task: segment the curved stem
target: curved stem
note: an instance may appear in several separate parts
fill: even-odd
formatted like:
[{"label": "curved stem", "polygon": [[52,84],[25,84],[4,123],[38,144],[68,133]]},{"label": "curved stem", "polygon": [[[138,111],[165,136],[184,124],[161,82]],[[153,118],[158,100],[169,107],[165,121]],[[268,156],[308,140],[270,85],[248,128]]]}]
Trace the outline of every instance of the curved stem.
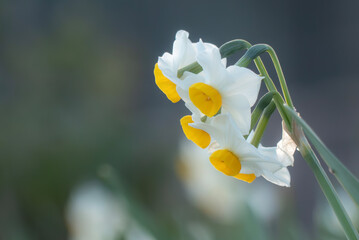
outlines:
[{"label": "curved stem", "polygon": [[289,92],[285,78],[278,58],[274,50],[270,45],[269,48],[267,51],[269,54],[272,60],[278,76],[279,80],[283,93],[285,99],[288,105],[293,108],[293,103]]},{"label": "curved stem", "polygon": [[265,109],[258,123],[252,140],[251,143],[253,146],[258,147],[259,144],[265,130],[267,126],[269,120],[276,107],[275,103],[272,101]]},{"label": "curved stem", "polygon": [[256,44],[249,49],[236,64],[236,65],[245,67],[254,59],[258,58],[262,53],[267,52],[268,52],[275,67],[282,90],[285,99],[288,105],[293,108],[293,105],[288,89],[284,76],[282,69],[277,56],[273,48],[270,46],[266,44]]},{"label": "curved stem", "polygon": [[251,123],[249,132],[251,132],[254,128],[263,112],[266,107],[272,102],[273,96],[275,94],[279,94],[276,92],[269,92],[262,96],[261,98],[258,102],[255,108],[252,112],[251,117]]},{"label": "curved stem", "polygon": [[269,91],[273,91],[278,93],[273,96],[273,99],[276,106],[281,117],[285,123],[289,131],[291,128],[291,124],[290,120],[287,115],[283,106],[284,102],[281,95],[278,92],[275,86],[266,69],[263,63],[263,62],[259,56],[253,59],[255,63],[257,68],[261,75],[265,77],[264,80],[266,86]]}]

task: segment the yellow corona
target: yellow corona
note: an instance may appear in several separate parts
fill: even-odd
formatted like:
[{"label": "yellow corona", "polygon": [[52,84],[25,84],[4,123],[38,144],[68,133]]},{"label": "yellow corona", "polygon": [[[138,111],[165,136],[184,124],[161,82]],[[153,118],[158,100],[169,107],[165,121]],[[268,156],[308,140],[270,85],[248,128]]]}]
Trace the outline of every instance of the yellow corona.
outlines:
[{"label": "yellow corona", "polygon": [[211,140],[210,135],[206,132],[200,129],[199,129],[189,126],[189,123],[193,123],[194,122],[191,116],[189,115],[182,117],[180,121],[184,133],[188,139],[192,141],[200,147],[204,149],[205,148],[209,145]]},{"label": "yellow corona", "polygon": [[176,90],[176,85],[171,81],[163,75],[162,71],[159,69],[158,64],[157,62],[155,65],[154,71],[155,79],[156,84],[160,89],[167,97],[168,99],[174,103],[178,102],[181,99]]},{"label": "yellow corona", "polygon": [[222,105],[222,99],[220,94],[216,89],[209,85],[204,83],[196,83],[189,87],[189,96],[193,104],[204,114],[210,117],[213,117],[220,109]]},{"label": "yellow corona", "polygon": [[240,180],[250,183],[254,181],[256,177],[255,174],[243,174],[239,173],[241,169],[241,165],[240,160],[237,156],[230,151],[225,149],[221,149],[214,152],[210,157],[210,161],[217,170],[229,176],[232,176]]}]

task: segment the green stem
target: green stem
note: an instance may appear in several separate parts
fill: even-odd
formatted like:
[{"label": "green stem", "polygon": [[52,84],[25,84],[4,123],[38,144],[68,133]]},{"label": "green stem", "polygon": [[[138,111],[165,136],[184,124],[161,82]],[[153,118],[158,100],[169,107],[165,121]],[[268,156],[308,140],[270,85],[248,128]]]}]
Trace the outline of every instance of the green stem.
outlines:
[{"label": "green stem", "polygon": [[319,161],[314,153],[305,137],[302,137],[299,142],[299,146],[298,147],[301,154],[306,161],[312,170],[321,188],[327,199],[334,211],[345,233],[346,237],[350,240],[355,240],[359,239],[359,236],[357,231],[354,227],[344,208],[341,203],[335,190],[329,179],[319,162]]},{"label": "green stem", "polygon": [[252,45],[247,41],[242,39],[237,39],[225,43],[219,48],[220,52],[222,58],[225,58],[237,52],[238,51],[245,49],[249,49]]},{"label": "green stem", "polygon": [[273,96],[275,94],[279,94],[276,92],[269,92],[262,96],[261,98],[258,102],[256,106],[251,115],[251,124],[249,132],[251,132],[254,128],[259,119],[263,112],[266,107],[272,102]]},{"label": "green stem", "polygon": [[269,120],[272,114],[276,108],[276,106],[274,102],[271,102],[265,109],[258,123],[252,140],[251,143],[253,146],[258,147],[259,144],[265,130],[267,126]]},{"label": "green stem", "polygon": [[263,63],[263,62],[259,56],[255,58],[254,61],[257,68],[260,73],[260,75],[266,77],[262,80],[264,81],[266,86],[269,92],[270,91],[274,91],[278,92],[277,88],[276,87],[273,82],[273,81],[270,77]]},{"label": "green stem", "polygon": [[269,54],[272,60],[278,76],[279,80],[283,93],[285,99],[288,105],[293,108],[293,103],[289,92],[285,78],[278,58],[274,50],[270,45],[269,48],[267,51]]},{"label": "green stem", "polygon": [[260,75],[265,77],[263,81],[264,81],[266,86],[269,91],[277,92],[279,94],[275,94],[273,97],[274,102],[278,110],[278,111],[286,125],[289,130],[291,129],[291,124],[290,120],[287,115],[283,106],[284,102],[284,101],[281,96],[278,92],[275,86],[266,69],[260,57],[259,56],[255,58],[254,57],[254,61],[258,70],[260,73]]},{"label": "green stem", "polygon": [[266,44],[257,44],[248,49],[248,50],[236,64],[237,65],[246,67],[252,60],[257,58],[260,55],[265,52],[268,52],[274,65],[283,93],[285,99],[288,105],[293,108],[293,105],[288,89],[284,76],[279,60],[273,48],[270,46]]}]

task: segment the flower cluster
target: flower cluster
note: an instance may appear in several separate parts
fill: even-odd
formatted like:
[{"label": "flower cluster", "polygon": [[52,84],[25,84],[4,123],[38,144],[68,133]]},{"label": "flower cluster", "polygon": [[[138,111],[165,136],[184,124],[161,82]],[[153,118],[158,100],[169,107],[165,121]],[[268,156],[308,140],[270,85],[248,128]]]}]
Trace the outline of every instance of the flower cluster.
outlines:
[{"label": "flower cluster", "polygon": [[[247,68],[234,65],[227,67],[226,59],[221,57],[219,48],[212,44],[203,42],[192,43],[189,39],[189,34],[182,30],[177,32],[173,47],[172,54],[166,52],[158,61],[155,66],[154,72],[156,84],[169,100],[175,103],[182,99],[186,106],[192,114],[183,117],[180,121],[183,131],[187,138],[203,149],[207,149],[210,155],[209,160],[217,170],[227,175],[249,183],[262,176],[269,181],[281,186],[290,186],[290,175],[286,167],[294,164],[293,155],[296,147],[284,130],[283,137],[276,147],[252,146],[253,131],[250,131],[251,125],[251,107],[256,103],[261,83],[262,77]],[[180,75],[179,70],[195,62],[200,65],[201,70],[198,74],[187,71]]]}]

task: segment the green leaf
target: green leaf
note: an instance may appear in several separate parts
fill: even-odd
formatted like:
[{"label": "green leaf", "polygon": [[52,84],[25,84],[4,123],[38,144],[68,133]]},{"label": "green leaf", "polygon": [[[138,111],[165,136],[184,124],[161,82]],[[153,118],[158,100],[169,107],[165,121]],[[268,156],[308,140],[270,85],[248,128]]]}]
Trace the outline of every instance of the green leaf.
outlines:
[{"label": "green leaf", "polygon": [[294,118],[295,120],[303,129],[308,138],[330,169],[330,172],[336,177],[339,182],[352,198],[359,207],[359,181],[342,163],[326,146],[317,135],[303,119],[299,117],[295,111],[288,106],[284,105],[285,109],[286,109],[288,114]]},{"label": "green leaf", "polygon": [[352,240],[359,240],[359,235],[341,202],[332,184],[320,163],[314,152],[311,148],[307,140],[303,135],[298,139],[298,147],[301,154],[311,168],[323,192],[331,206],[335,214],[343,229],[347,239]]}]

